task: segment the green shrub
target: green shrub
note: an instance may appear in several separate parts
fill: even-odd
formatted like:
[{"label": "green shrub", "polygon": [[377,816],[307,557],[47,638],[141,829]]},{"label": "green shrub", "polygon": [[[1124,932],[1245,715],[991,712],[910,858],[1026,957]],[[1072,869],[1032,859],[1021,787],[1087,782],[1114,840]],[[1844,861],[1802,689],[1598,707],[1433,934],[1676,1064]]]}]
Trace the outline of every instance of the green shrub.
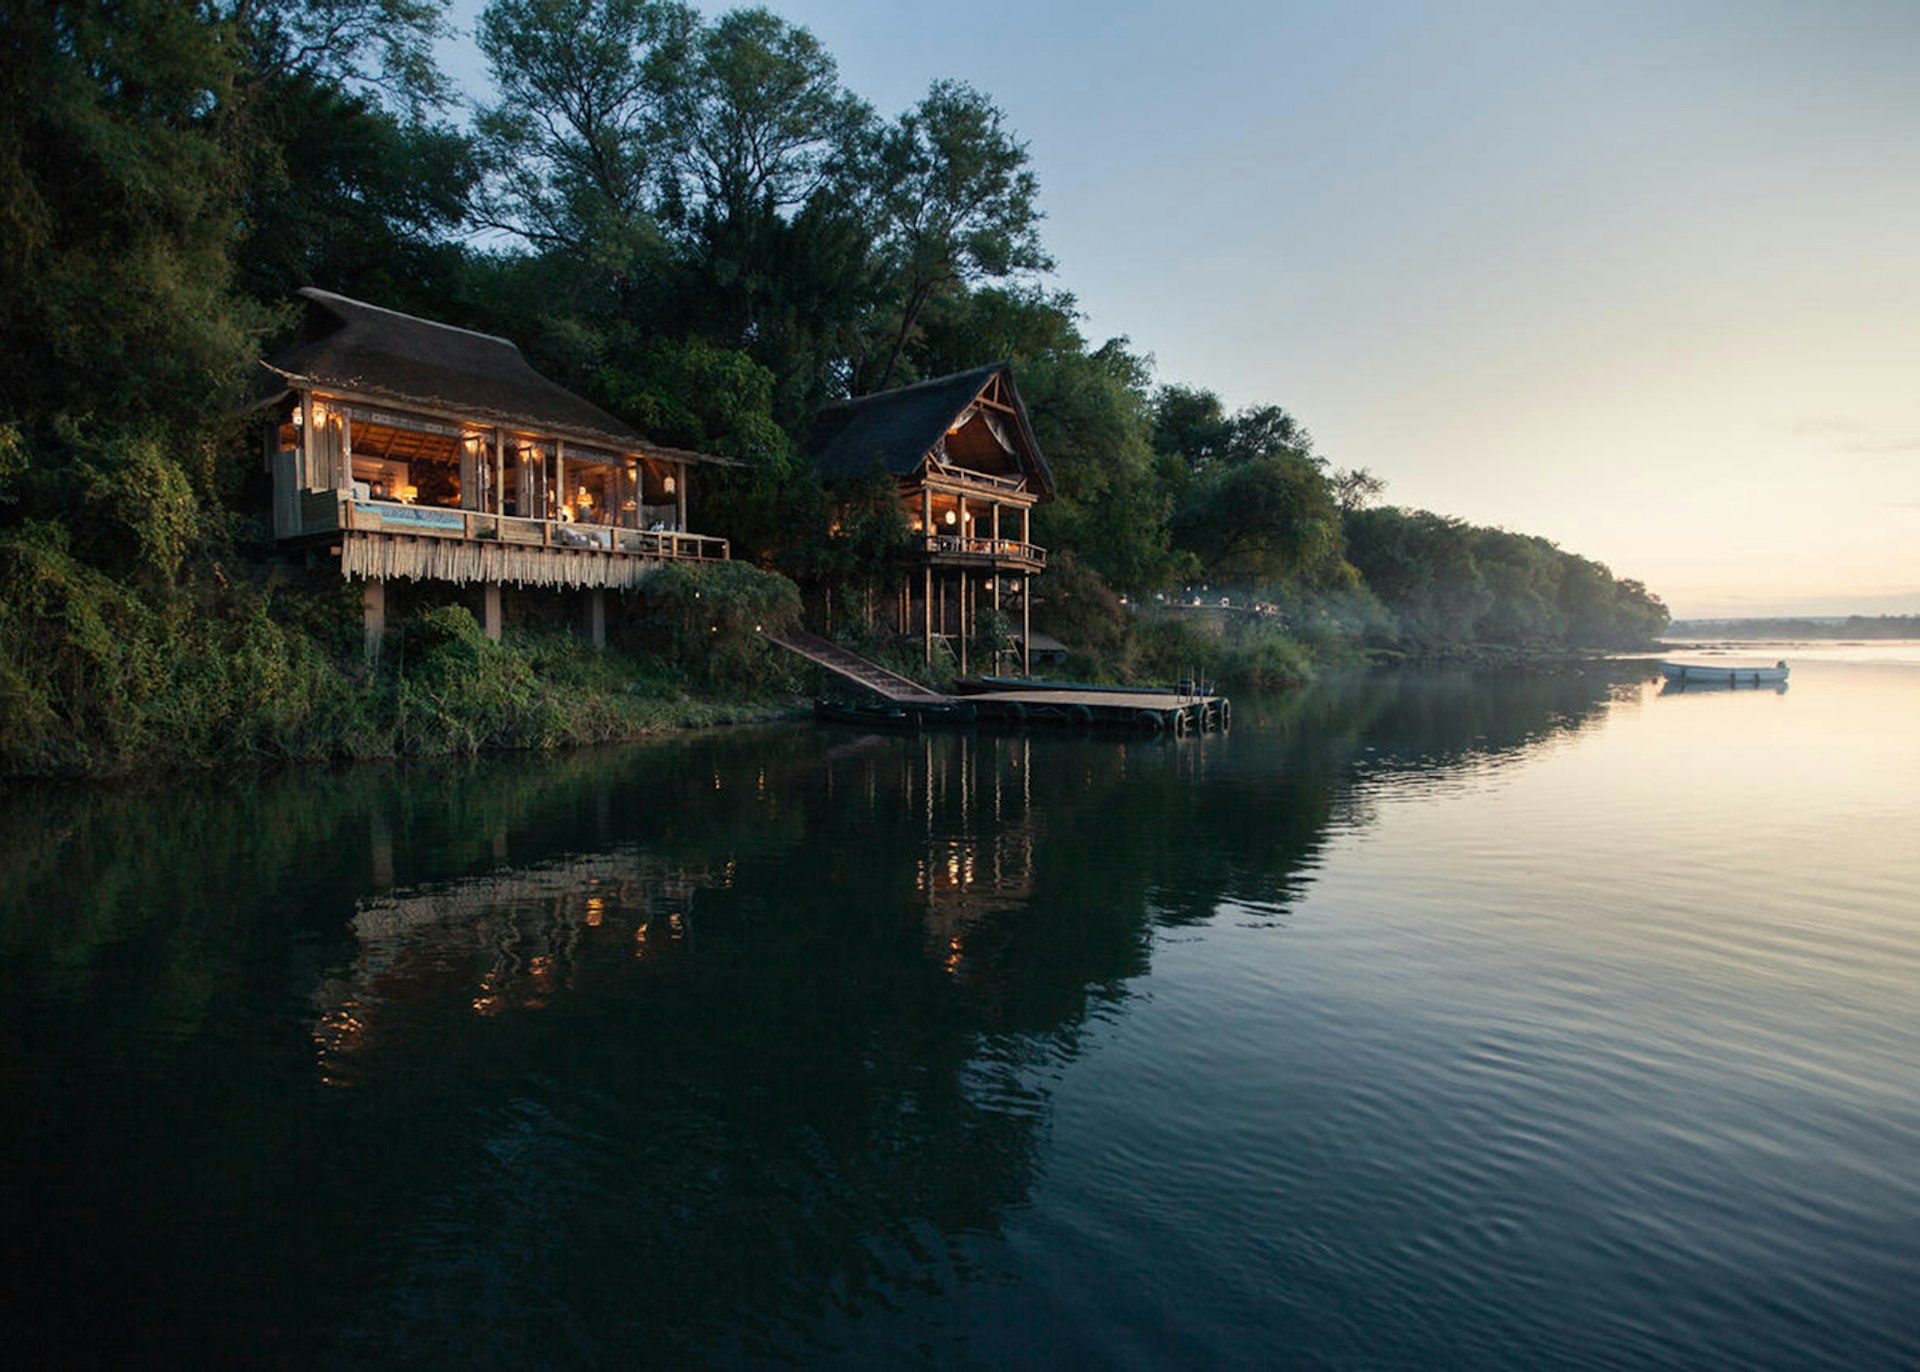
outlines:
[{"label": "green shrub", "polygon": [[694,684],[735,695],[752,694],[752,683],[783,683],[786,669],[762,632],[788,630],[798,623],[801,608],[798,590],[789,579],[738,560],[706,564],[669,564],[648,579],[642,590],[643,629],[649,642],[664,645]]}]

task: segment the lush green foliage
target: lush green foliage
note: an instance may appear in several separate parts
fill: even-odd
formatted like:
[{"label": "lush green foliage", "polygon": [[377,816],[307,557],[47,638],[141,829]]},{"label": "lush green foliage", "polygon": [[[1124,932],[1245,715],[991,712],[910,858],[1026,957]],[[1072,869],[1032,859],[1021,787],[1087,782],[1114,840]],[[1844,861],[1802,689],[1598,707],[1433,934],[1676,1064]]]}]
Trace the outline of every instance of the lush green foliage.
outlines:
[{"label": "lush green foliage", "polygon": [[774,652],[762,634],[791,628],[798,622],[801,606],[793,582],[740,561],[710,564],[668,564],[646,582],[643,593],[646,610],[643,626],[648,639],[665,644],[698,685],[711,690],[738,690],[740,683],[765,681],[773,672]]},{"label": "lush green foliage", "polygon": [[[457,606],[405,618],[379,671],[361,665],[353,603],[336,588],[274,581],[257,452],[238,419],[266,347],[292,322],[291,290],[307,283],[517,339],[541,369],[629,418],[657,440],[735,459],[700,485],[695,523],[804,583],[809,614],[857,630],[896,567],[905,532],[885,486],[827,492],[799,453],[821,403],[1001,359],[1012,361],[1059,496],[1036,513],[1035,538],[1054,553],[1035,618],[1107,674],[1291,680],[1358,641],[1416,650],[1476,639],[1541,645],[1631,642],[1660,627],[1665,611],[1641,587],[1543,542],[1417,512],[1367,509],[1381,486],[1367,471],[1331,471],[1302,424],[1276,404],[1229,411],[1209,390],[1154,384],[1151,361],[1124,339],[1087,339],[1071,296],[1039,283],[1050,267],[1028,152],[986,93],[944,80],[891,120],[847,89],[815,36],[761,7],[707,17],[677,0],[490,0],[477,27],[493,84],[471,129],[453,126],[432,48],[444,31],[444,0],[0,0],[0,379],[0,770],[85,771],[170,761],[454,751],[617,736],[688,711],[682,693],[784,683],[751,626],[791,622],[802,603],[792,584],[748,566],[663,573],[602,657],[555,633],[487,642]],[[1126,609],[1185,579],[1229,580],[1286,612],[1214,632]]]},{"label": "lush green foliage", "polygon": [[1397,618],[1399,640],[1421,648],[1478,642],[1595,647],[1644,645],[1666,628],[1669,612],[1637,581],[1617,581],[1603,565],[1562,551],[1545,540],[1472,525],[1426,512],[1387,507],[1351,512],[1346,521],[1347,553],[1371,589]]}]

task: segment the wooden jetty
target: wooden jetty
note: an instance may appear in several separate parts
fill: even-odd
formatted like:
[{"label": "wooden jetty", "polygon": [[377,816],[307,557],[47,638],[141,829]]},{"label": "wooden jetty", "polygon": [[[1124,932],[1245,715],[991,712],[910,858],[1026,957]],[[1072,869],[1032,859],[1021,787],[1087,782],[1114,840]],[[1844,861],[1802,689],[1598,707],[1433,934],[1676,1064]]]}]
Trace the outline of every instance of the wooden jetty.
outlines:
[{"label": "wooden jetty", "polygon": [[871,662],[830,641],[802,632],[765,635],[773,642],[881,698],[871,708],[853,707],[826,712],[822,717],[900,727],[965,722],[1007,727],[1044,726],[1119,733],[1185,735],[1228,729],[1232,708],[1229,699],[1200,689],[1094,686],[1052,682],[1008,681],[958,696],[940,693]]}]

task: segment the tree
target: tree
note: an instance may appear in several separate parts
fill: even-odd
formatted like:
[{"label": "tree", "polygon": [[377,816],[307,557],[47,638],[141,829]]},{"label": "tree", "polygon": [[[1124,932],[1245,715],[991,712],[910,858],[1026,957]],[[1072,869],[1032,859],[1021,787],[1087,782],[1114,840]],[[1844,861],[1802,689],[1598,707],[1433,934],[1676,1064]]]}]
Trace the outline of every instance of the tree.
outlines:
[{"label": "tree", "polygon": [[501,96],[475,119],[488,174],[481,218],[486,225],[516,235],[541,251],[564,252],[606,284],[624,314],[636,312],[642,285],[661,272],[665,246],[653,209],[672,172],[668,157],[683,74],[692,55],[697,18],[690,8],[669,0],[493,0],[481,16],[477,37]]},{"label": "tree", "polygon": [[1147,363],[1118,337],[1091,351],[1064,351],[1037,360],[1018,378],[1038,442],[1056,474],[1057,499],[1035,512],[1037,535],[1045,545],[1074,550],[1081,565],[1123,590],[1146,591],[1166,584],[1183,568],[1168,539],[1169,494],[1160,479],[1151,447],[1146,389]]},{"label": "tree", "polygon": [[872,128],[871,110],[840,87],[834,60],[810,33],[760,8],[731,12],[698,32],[695,63],[677,97],[671,181],[660,213],[676,235],[680,269],[660,314],[663,327],[699,333],[717,344],[744,350],[775,373],[779,411],[796,429],[806,424],[822,401],[844,384],[844,363],[857,344],[860,322],[873,303],[872,242],[858,215],[849,170]]},{"label": "tree", "polygon": [[1155,449],[1164,455],[1179,457],[1193,473],[1203,473],[1217,463],[1230,464],[1251,461],[1286,452],[1319,462],[1313,455],[1311,434],[1280,405],[1249,406],[1229,416],[1219,396],[1212,391],[1170,383],[1159,388],[1154,395]]},{"label": "tree", "polygon": [[1193,554],[1207,574],[1218,579],[1241,579],[1270,584],[1317,580],[1332,576],[1343,563],[1339,511],[1323,473],[1313,461],[1297,453],[1282,449],[1267,455],[1211,468],[1191,487],[1172,517],[1174,545]]},{"label": "tree", "polygon": [[1343,513],[1350,513],[1368,507],[1385,489],[1387,483],[1365,468],[1337,469],[1328,477],[1337,502]]},{"label": "tree", "polygon": [[1222,459],[1229,463],[1250,462],[1285,452],[1321,465],[1321,460],[1313,455],[1313,442],[1310,433],[1281,406],[1269,404],[1243,408],[1229,422]]},{"label": "tree", "polygon": [[265,304],[282,306],[300,286],[313,285],[429,315],[443,308],[465,255],[456,235],[466,226],[476,170],[470,141],[457,130],[399,116],[310,72],[290,71],[254,83],[246,112],[252,170],[242,189],[244,228],[235,250],[240,286]]},{"label": "tree", "polygon": [[1202,472],[1226,452],[1231,436],[1231,425],[1219,396],[1212,391],[1175,384],[1160,386],[1154,395],[1152,412],[1154,428],[1153,445],[1156,451],[1168,457],[1177,457],[1191,472]]},{"label": "tree", "polygon": [[1508,644],[1543,644],[1563,641],[1568,621],[1558,605],[1565,555],[1548,540],[1515,534],[1504,530],[1480,528],[1472,531],[1474,559],[1488,594],[1488,602],[1473,628],[1477,638]]},{"label": "tree", "polygon": [[721,226],[791,212],[808,203],[838,174],[872,119],[870,109],[841,88],[834,59],[810,32],[758,7],[733,11],[699,31],[694,44],[690,76],[676,92],[673,199],[681,213]]},{"label": "tree", "polygon": [[243,35],[250,77],[265,81],[303,77],[370,103],[394,106],[417,118],[424,110],[443,106],[452,92],[434,54],[434,44],[449,35],[444,16],[449,0],[229,0],[211,7],[214,21]]},{"label": "tree", "polygon": [[889,386],[927,305],[944,290],[1053,268],[1039,240],[1038,182],[1028,165],[1026,146],[1006,131],[1004,115],[989,98],[966,83],[942,80],[877,141],[871,170],[880,252],[897,304],[897,320],[885,360],[878,369],[855,380],[862,389],[879,390]]},{"label": "tree", "polygon": [[1422,510],[1382,507],[1354,512],[1345,519],[1346,554],[1375,595],[1396,615],[1404,638],[1421,646],[1473,642],[1476,623],[1491,600],[1474,553],[1472,529],[1461,521]]},{"label": "tree", "polygon": [[263,319],[232,294],[229,256],[239,219],[236,195],[243,165],[227,137],[239,68],[233,43],[195,8],[153,0],[120,4],[12,3],[0,12],[0,101],[10,114],[0,125],[0,356],[0,421],[18,420],[39,445],[66,443],[56,430],[93,412],[116,429],[156,424],[192,433],[232,403],[233,385]]}]

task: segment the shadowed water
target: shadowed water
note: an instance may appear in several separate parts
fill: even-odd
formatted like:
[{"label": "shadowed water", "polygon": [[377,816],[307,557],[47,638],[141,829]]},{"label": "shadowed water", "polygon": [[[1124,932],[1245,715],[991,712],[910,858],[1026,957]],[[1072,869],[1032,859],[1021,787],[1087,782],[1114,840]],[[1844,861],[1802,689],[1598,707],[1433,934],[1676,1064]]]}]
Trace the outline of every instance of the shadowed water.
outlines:
[{"label": "shadowed water", "polygon": [[15,790],[0,800],[6,1297],[16,1348],[123,1365],[945,1365],[1910,1368],[1920,1356],[1920,904],[1920,667],[1818,660],[1797,666],[1790,691],[1661,694],[1640,663],[1545,675],[1393,674],[1237,705],[1234,734],[1169,743],[771,728],[574,755],[328,772],[143,791]]}]

